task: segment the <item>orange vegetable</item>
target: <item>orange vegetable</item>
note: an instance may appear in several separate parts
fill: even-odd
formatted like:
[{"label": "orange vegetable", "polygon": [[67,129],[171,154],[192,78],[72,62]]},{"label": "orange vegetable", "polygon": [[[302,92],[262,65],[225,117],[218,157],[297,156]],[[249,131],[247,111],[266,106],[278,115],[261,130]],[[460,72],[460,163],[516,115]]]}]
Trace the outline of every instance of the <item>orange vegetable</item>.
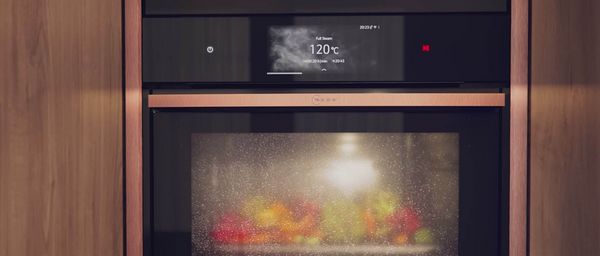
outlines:
[{"label": "orange vegetable", "polygon": [[404,245],[408,244],[409,240],[409,236],[407,234],[401,233],[394,239],[394,242],[398,245]]},{"label": "orange vegetable", "polygon": [[268,244],[273,242],[274,240],[273,235],[265,232],[266,233],[261,233],[253,234],[248,237],[245,242],[248,244]]},{"label": "orange vegetable", "polygon": [[299,221],[295,221],[291,219],[285,219],[281,222],[279,227],[281,231],[288,234],[299,235],[304,235],[310,232],[316,226],[317,222],[316,217],[311,215],[307,215],[303,217]]},{"label": "orange vegetable", "polygon": [[255,218],[256,223],[259,228],[269,228],[276,227],[286,220],[292,219],[291,211],[281,202],[276,202],[271,204],[270,204],[268,208],[260,212]]},{"label": "orange vegetable", "polygon": [[376,237],[377,231],[377,223],[374,215],[370,209],[368,209],[364,212],[363,217],[363,219],[366,225],[368,237],[372,239]]}]

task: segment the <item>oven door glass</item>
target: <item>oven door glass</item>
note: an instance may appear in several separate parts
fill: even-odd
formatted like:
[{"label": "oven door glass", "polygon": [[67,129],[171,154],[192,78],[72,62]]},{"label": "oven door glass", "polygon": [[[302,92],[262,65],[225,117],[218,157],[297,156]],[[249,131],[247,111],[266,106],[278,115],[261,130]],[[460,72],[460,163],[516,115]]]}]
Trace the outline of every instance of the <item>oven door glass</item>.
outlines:
[{"label": "oven door glass", "polygon": [[248,109],[154,110],[151,119],[152,144],[150,168],[146,173],[145,199],[146,255],[460,255],[503,255],[502,198],[503,184],[501,154],[501,110],[491,108],[421,110],[399,109],[297,109]]}]

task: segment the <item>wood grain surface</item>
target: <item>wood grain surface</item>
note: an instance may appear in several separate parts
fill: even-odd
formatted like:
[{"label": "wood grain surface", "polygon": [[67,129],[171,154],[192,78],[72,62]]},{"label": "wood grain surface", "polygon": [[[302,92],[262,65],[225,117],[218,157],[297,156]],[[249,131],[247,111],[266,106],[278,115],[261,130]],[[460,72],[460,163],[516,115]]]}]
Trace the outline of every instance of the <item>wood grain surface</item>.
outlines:
[{"label": "wood grain surface", "polygon": [[530,171],[531,179],[530,256],[583,256],[600,255],[600,0],[532,0],[531,115]]},{"label": "wood grain surface", "polygon": [[528,50],[529,36],[529,0],[513,0],[511,7],[511,76],[510,113],[510,191],[509,200],[510,204],[509,215],[509,252],[510,256],[527,256],[527,194],[528,178],[527,174],[528,142],[528,101],[529,85],[528,68],[529,54]]},{"label": "wood grain surface", "polygon": [[67,256],[72,255],[123,255],[122,180],[122,131],[121,2],[117,0],[59,0],[47,1],[25,0],[0,0],[0,256],[43,255]]}]

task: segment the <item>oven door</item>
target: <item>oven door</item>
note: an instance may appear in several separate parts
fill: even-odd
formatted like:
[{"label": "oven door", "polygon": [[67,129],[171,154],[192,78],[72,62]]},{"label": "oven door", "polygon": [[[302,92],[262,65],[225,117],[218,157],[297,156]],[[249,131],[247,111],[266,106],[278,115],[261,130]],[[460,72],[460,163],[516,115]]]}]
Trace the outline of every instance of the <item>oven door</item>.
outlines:
[{"label": "oven door", "polygon": [[503,150],[504,94],[396,94],[227,94],[149,95],[149,106],[147,156],[144,177],[144,237],[145,255],[457,255],[506,255],[506,199],[507,181],[506,162]]}]

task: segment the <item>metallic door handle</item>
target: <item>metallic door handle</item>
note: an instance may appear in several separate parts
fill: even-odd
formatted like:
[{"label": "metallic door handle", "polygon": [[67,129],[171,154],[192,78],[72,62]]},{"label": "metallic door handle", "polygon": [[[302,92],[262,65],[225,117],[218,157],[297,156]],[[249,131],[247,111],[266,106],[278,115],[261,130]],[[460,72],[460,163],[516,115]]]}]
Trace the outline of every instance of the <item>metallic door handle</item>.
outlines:
[{"label": "metallic door handle", "polygon": [[215,107],[219,108],[234,107],[505,107],[505,93],[499,93],[287,93],[253,94],[247,93],[245,94],[167,94],[149,95],[148,104],[150,108],[198,108]]}]

